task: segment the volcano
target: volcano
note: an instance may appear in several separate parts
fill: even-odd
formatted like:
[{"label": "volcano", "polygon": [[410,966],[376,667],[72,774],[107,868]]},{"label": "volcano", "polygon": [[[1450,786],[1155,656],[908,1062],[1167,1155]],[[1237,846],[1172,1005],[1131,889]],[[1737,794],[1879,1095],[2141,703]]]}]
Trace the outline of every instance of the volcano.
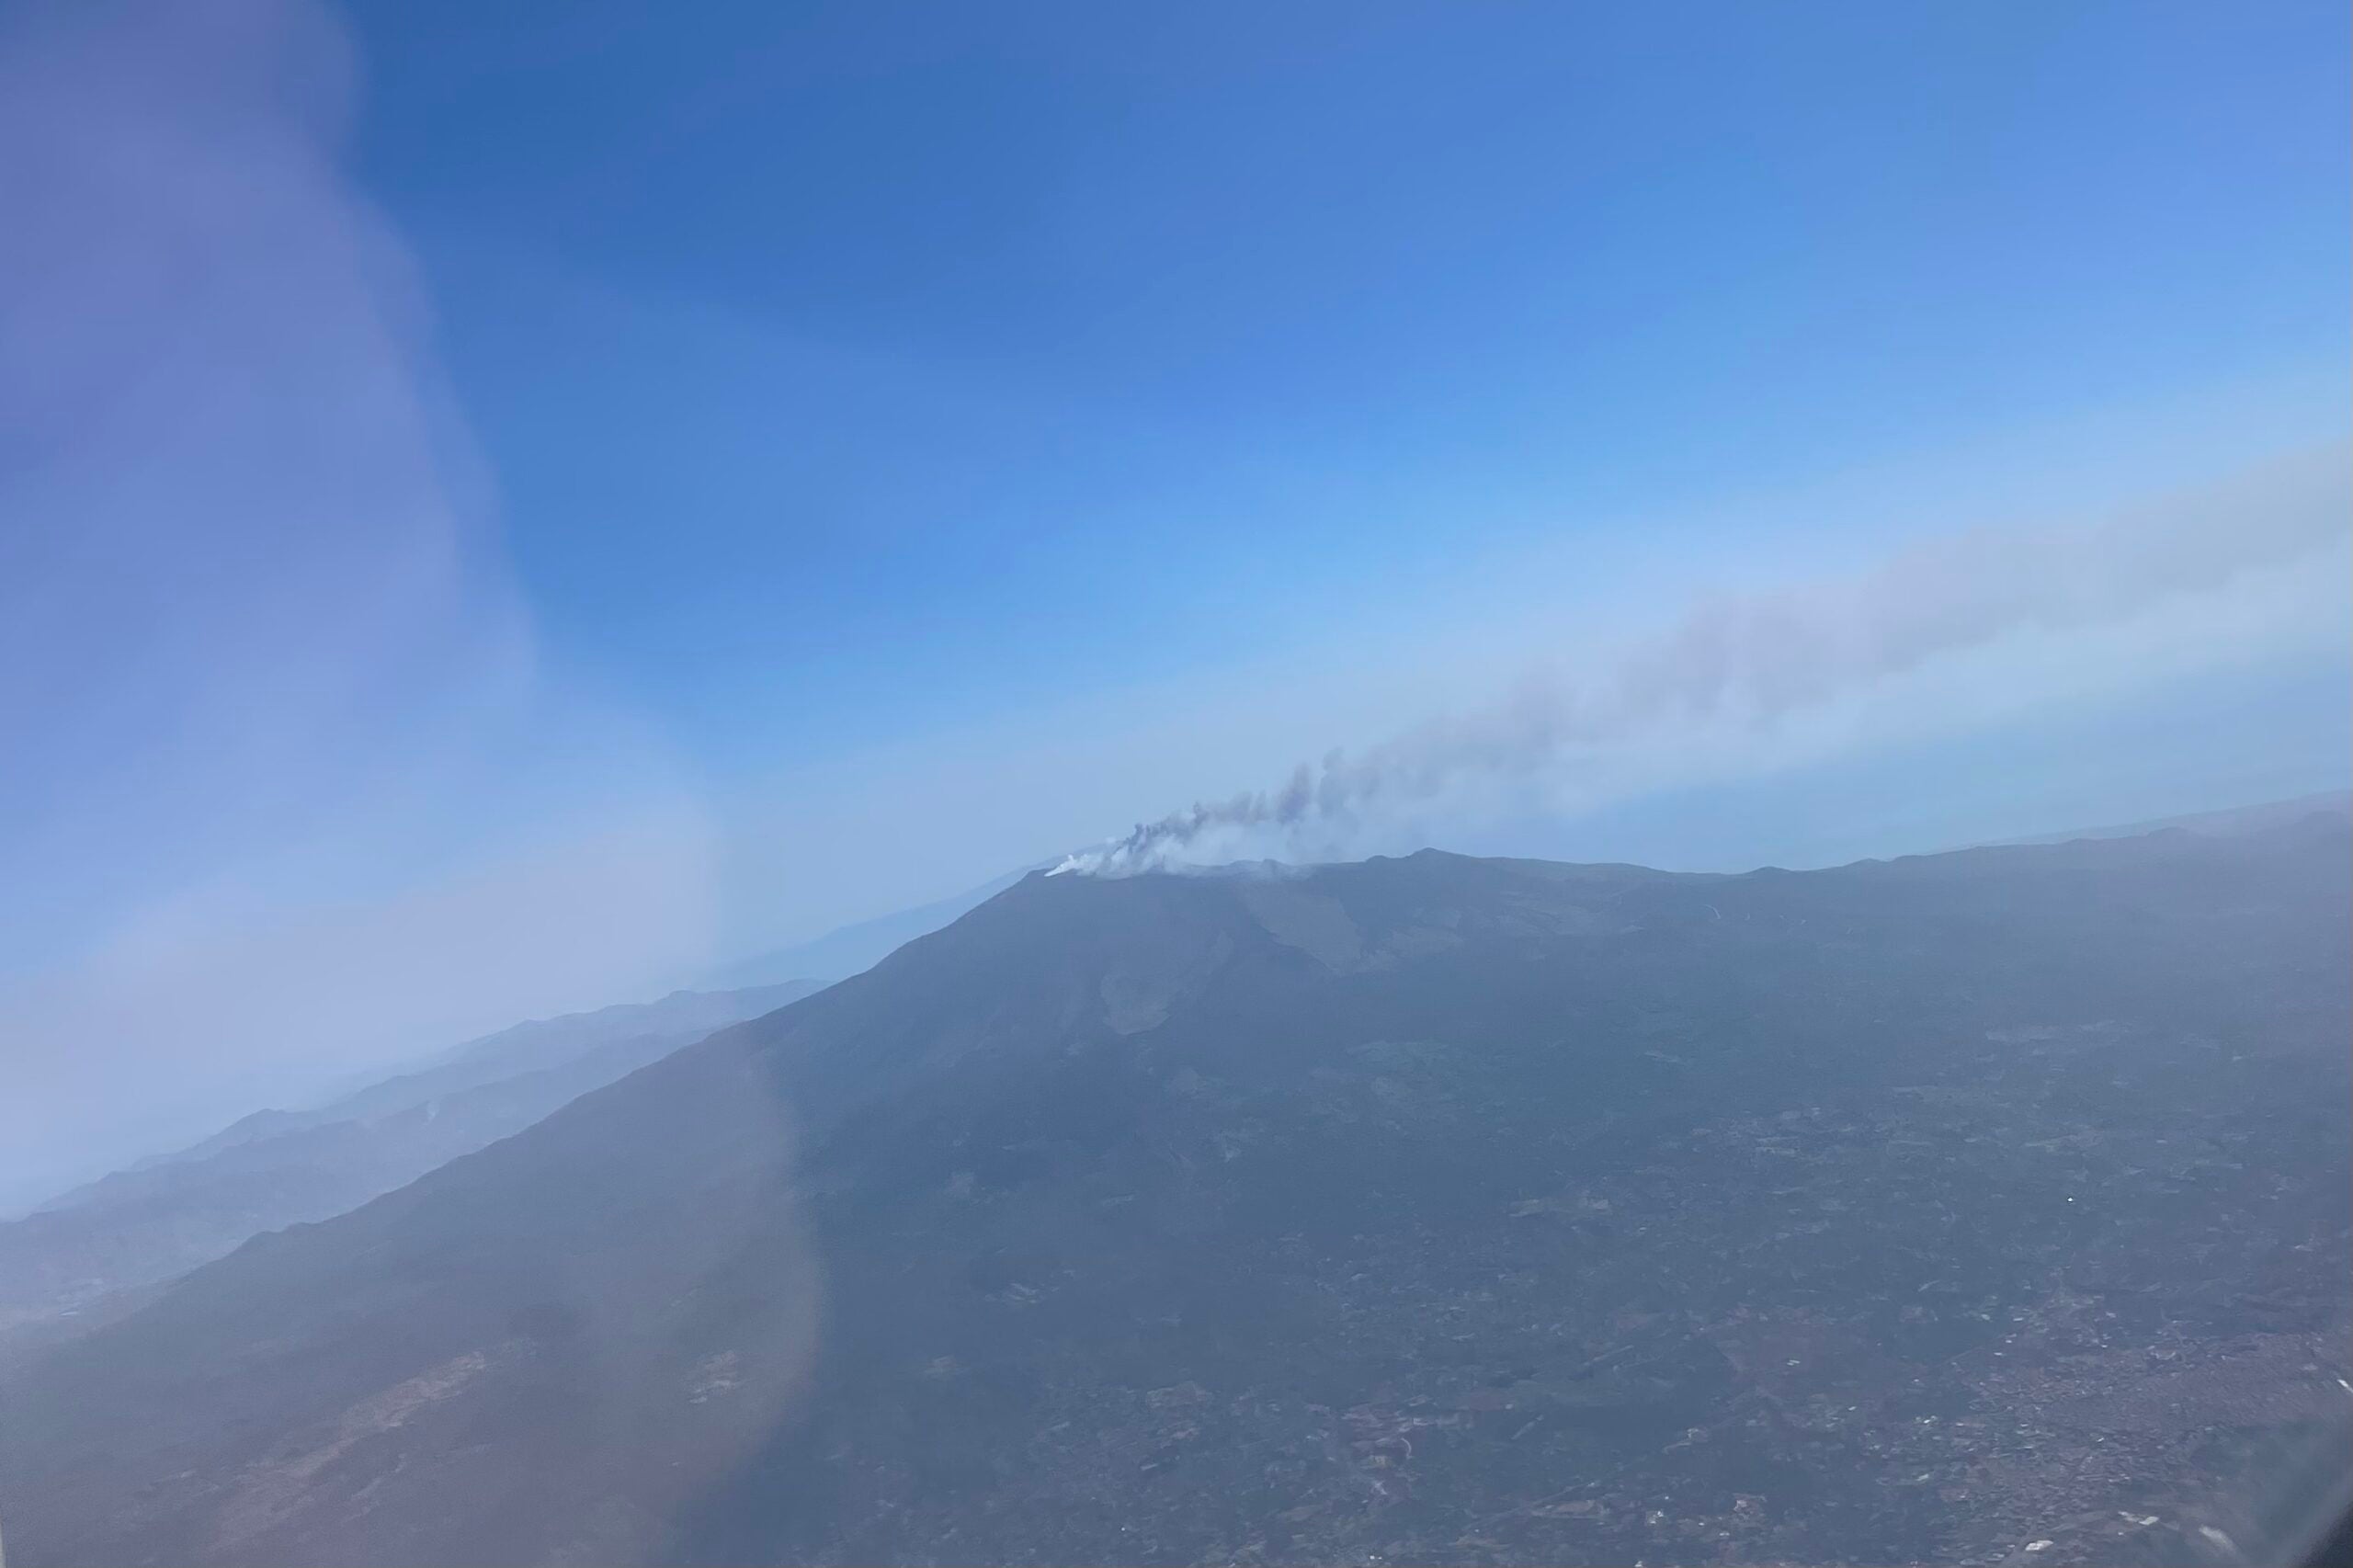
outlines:
[{"label": "volcano", "polygon": [[2343,1437],[2353,1251],[2346,1040],[2353,1030],[2353,842],[2338,819],[2225,838],[2176,833],[1732,876],[1422,854],[1302,869],[1028,879],[862,974],[683,1050],[347,1215],[261,1236],[0,1385],[0,1509],[12,1562],[1996,1561],[2040,1539],[2059,1555],[2155,1562],[2196,1555],[2203,1528],[2253,1540],[2266,1479]]}]

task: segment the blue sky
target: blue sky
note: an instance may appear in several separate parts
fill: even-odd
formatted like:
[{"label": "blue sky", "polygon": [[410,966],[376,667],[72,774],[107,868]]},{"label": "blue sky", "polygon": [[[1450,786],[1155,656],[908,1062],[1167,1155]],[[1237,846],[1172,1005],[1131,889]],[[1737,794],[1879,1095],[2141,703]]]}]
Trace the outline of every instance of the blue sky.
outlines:
[{"label": "blue sky", "polygon": [[[1335,746],[1405,767],[1720,632],[1797,621],[1848,653],[1937,612],[1986,627],[1915,666],[1854,657],[1813,700],[1726,718],[1708,699],[1519,770],[1465,770],[1272,853],[1364,853],[1421,844],[1711,866],[1822,862],[2339,787],[2349,770],[2343,521],[2348,402],[2347,19],[2338,5],[941,6],[579,4],[532,14],[442,0],[224,0],[218,7],[27,6],[0,32],[0,291],[17,346],[0,354],[1,716],[15,733],[0,847],[27,893],[0,916],[0,1024],[23,1048],[44,1170],[534,1013],[639,996],[832,925],[933,898],[1203,798],[1273,786]],[[170,1115],[119,1095],[125,1074],[170,1086]],[[1941,542],[1991,529],[1994,542],[1947,576]],[[2180,546],[2206,577],[2149,566]]]},{"label": "blue sky", "polygon": [[1472,552],[1618,517],[2175,394],[2336,369],[2347,332],[2343,15],[2329,6],[1586,6],[1007,7],[583,6],[544,32],[474,6],[394,5],[357,13],[368,76],[351,167],[424,255],[458,392],[499,473],[513,557],[552,646],[655,709],[697,754],[730,769],[1085,683],[1157,676],[1284,643]]}]

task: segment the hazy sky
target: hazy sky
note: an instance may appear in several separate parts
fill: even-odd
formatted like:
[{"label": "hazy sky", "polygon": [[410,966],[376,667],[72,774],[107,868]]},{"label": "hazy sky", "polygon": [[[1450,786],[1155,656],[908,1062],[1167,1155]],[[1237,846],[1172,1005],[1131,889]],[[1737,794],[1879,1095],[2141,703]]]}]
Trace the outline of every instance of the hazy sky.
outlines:
[{"label": "hazy sky", "polygon": [[[646,995],[755,949],[947,892],[1202,800],[1274,790],[1336,747],[1414,778],[1256,852],[1356,854],[1422,844],[1715,866],[1827,860],[2306,792],[2347,780],[2347,19],[2338,4],[1541,6],[569,6],[533,15],[441,0],[153,4],[17,6],[0,33],[0,1201],[338,1077],[529,1015]],[[1564,692],[1654,696],[1640,723],[1563,722]]]}]

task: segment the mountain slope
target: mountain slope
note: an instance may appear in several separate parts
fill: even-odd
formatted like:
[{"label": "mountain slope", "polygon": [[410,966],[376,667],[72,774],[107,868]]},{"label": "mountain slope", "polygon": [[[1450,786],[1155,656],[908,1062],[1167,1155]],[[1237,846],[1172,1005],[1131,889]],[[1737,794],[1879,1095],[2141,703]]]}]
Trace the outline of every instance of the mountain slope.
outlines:
[{"label": "mountain slope", "polygon": [[2138,836],[2174,828],[2211,835],[2226,835],[2262,831],[2292,824],[2313,817],[2353,819],[2353,792],[2338,790],[2297,797],[2173,817],[2041,835],[2003,841],[2009,845],[2048,845],[2080,839]]},{"label": "mountain slope", "polygon": [[191,1148],[80,1187],[21,1220],[0,1224],[0,1330],[25,1330],[74,1315],[114,1292],[163,1281],[220,1256],[258,1233],[343,1213],[452,1159],[526,1128],[556,1108],[727,1024],[772,1010],[815,989],[806,981],[727,993],[691,993],[516,1026],[460,1048],[428,1068],[386,1079],[311,1110],[258,1112]]},{"label": "mountain slope", "polygon": [[1032,878],[862,975],[677,1053],[335,1221],[261,1238],[0,1387],[0,1509],[19,1562],[956,1561],[1867,1559],[2005,1557],[2031,1538],[2111,1561],[2181,1558],[2199,1522],[2247,1531],[2230,1483],[2342,1415],[2349,1235],[2346,1104],[2353,846],[2338,824],[2219,841],[2182,834],[1722,878],[1424,855],[1277,877]]}]

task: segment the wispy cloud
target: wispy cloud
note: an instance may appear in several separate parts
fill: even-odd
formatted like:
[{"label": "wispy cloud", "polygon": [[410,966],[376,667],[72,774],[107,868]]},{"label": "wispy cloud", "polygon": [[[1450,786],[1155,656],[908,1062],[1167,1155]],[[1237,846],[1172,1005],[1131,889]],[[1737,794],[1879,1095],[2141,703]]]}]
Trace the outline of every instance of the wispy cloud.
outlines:
[{"label": "wispy cloud", "polygon": [[647,730],[547,677],[527,609],[503,566],[490,485],[437,364],[426,298],[410,253],[337,166],[354,84],[350,47],[331,13],[294,0],[15,7],[0,35],[0,727],[12,759],[0,782],[0,853],[11,888],[1,928],[0,1033],[10,1041],[12,1092],[0,1099],[1,1180],[119,1154],[176,1115],[190,1127],[378,1054],[445,1043],[448,1028],[622,994],[688,963],[708,936],[703,826]]}]

